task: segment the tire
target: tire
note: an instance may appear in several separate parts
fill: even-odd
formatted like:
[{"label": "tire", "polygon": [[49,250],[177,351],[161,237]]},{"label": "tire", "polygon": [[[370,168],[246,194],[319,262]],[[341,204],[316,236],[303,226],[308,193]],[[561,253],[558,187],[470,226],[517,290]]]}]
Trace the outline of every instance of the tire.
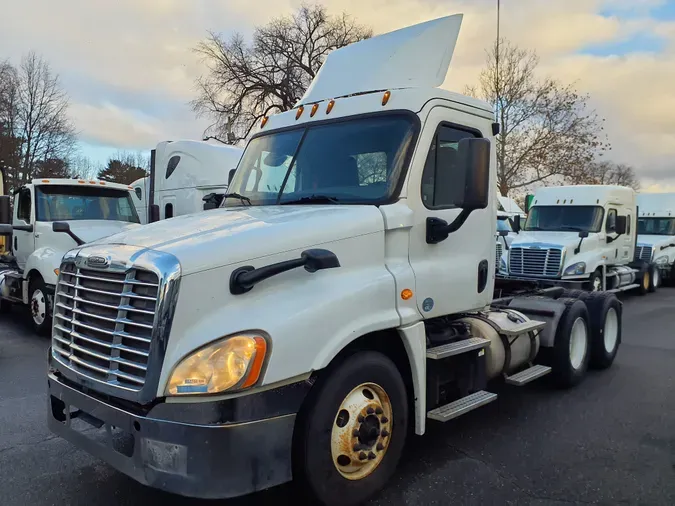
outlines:
[{"label": "tire", "polygon": [[562,298],[557,300],[563,302],[566,307],[559,321],[556,331],[555,339],[551,362],[553,380],[558,387],[567,388],[577,385],[583,380],[587,371],[590,359],[590,334],[588,309],[585,303],[575,299]]},{"label": "tire", "polygon": [[[366,351],[353,354],[327,370],[314,387],[301,411],[296,425],[294,442],[293,475],[302,491],[312,503],[327,506],[351,506],[360,504],[379,491],[392,476],[401,457],[408,431],[408,397],[403,379],[395,364],[388,357],[378,352]],[[388,397],[391,419],[387,418],[386,402],[377,402]],[[367,411],[373,406],[383,406],[385,410]],[[352,435],[364,429],[358,437]],[[338,462],[342,457],[344,464]]]},{"label": "tire", "polygon": [[661,279],[662,281],[661,273],[656,265],[657,264],[650,264],[649,268],[650,278],[649,288],[648,289],[649,293],[654,293],[661,285]]},{"label": "tire", "polygon": [[46,286],[42,278],[39,275],[32,278],[29,283],[29,310],[34,331],[39,335],[45,336],[49,335],[51,328],[51,309],[47,292]]},{"label": "tire", "polygon": [[562,296],[564,298],[568,298],[584,300],[592,293],[585,290],[571,289],[573,290],[565,290]]},{"label": "tire", "polygon": [[648,265],[643,265],[636,281],[639,283],[638,293],[642,296],[646,295],[649,291],[651,284],[651,280],[650,269]]},{"label": "tire", "polygon": [[622,304],[614,294],[606,293],[596,293],[589,296],[585,301],[589,310],[591,338],[591,348],[590,367],[597,369],[605,369],[610,367],[613,363],[621,343],[622,335],[621,321],[622,317]]},{"label": "tire", "polygon": [[586,290],[590,292],[595,292],[602,291],[602,275],[600,271],[596,269],[590,277],[586,285]]}]

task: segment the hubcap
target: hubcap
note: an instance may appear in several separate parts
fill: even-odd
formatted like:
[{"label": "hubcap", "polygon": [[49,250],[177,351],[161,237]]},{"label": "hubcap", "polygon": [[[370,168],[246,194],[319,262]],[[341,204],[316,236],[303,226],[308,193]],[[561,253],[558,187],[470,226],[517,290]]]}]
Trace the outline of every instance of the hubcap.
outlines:
[{"label": "hubcap", "polygon": [[34,291],[32,296],[31,303],[31,309],[32,317],[34,321],[37,325],[41,325],[44,323],[46,316],[46,300],[44,295],[42,291],[38,289]]},{"label": "hubcap", "polygon": [[372,383],[364,383],[352,390],[345,398],[341,404],[333,424],[331,436],[331,449],[334,466],[344,478],[351,480],[360,480],[371,474],[381,464],[389,445],[393,425],[392,418],[393,413],[390,400],[385,391],[379,385]]},{"label": "hubcap", "polygon": [[571,365],[575,370],[580,368],[586,355],[587,347],[587,328],[586,323],[582,317],[576,319],[572,327],[570,338],[570,361]]},{"label": "hubcap", "polygon": [[618,316],[614,308],[610,308],[606,315],[604,329],[604,345],[607,352],[611,354],[615,349],[618,339]]}]

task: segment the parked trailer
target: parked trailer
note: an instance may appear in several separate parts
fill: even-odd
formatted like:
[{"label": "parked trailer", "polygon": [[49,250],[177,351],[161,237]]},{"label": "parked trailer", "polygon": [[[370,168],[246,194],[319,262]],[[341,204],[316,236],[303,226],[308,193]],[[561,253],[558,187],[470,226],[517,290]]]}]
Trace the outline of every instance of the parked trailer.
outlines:
[{"label": "parked trailer", "polygon": [[[546,375],[563,388],[579,384],[589,367],[610,367],[621,338],[621,305],[613,294],[595,294],[583,301],[560,289],[494,296],[496,210],[496,126],[490,104],[436,88],[443,82],[463,17],[450,16],[363,41],[332,52],[295,110],[265,118],[261,131],[250,140],[228,191],[239,195],[225,198],[221,209],[151,224],[68,252],[60,269],[48,381],[50,429],[145,485],[187,496],[207,498],[234,497],[295,480],[315,504],[350,506],[362,503],[386,484],[399,463],[409,430],[424,435],[427,423],[445,422],[496,400],[492,385],[501,381],[518,388]],[[116,447],[114,438],[94,439],[94,429],[79,433],[78,419],[130,442]],[[95,303],[88,293],[94,282],[106,295]],[[98,273],[73,285],[84,268]],[[84,299],[81,313],[73,314],[73,300]],[[80,317],[93,323],[82,328]]]}]

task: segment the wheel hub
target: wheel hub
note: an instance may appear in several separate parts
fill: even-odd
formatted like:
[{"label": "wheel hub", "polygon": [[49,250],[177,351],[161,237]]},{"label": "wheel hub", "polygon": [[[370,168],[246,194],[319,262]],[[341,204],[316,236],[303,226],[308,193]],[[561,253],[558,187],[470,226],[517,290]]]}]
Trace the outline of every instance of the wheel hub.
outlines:
[{"label": "wheel hub", "polygon": [[352,390],[344,399],[340,406],[333,425],[331,437],[331,451],[335,467],[342,476],[350,480],[359,480],[368,476],[380,465],[388,448],[392,430],[392,407],[388,396],[382,387],[373,383],[364,383]]},{"label": "wheel hub", "polygon": [[40,290],[36,290],[32,295],[31,304],[31,310],[32,316],[36,324],[41,325],[45,321],[46,313],[46,302],[44,294]]}]

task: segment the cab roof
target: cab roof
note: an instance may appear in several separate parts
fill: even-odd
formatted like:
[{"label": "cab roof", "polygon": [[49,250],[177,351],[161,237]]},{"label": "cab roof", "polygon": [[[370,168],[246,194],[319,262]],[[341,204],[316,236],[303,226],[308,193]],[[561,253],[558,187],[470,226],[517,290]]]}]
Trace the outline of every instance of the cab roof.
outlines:
[{"label": "cab roof", "polygon": [[85,186],[90,187],[94,186],[99,187],[103,187],[127,191],[132,190],[131,186],[99,180],[98,179],[92,180],[84,179],[45,178],[41,179],[33,179],[31,183],[35,186],[47,185],[52,186]]},{"label": "cab roof", "polygon": [[635,205],[636,198],[636,194],[633,189],[626,187],[611,185],[578,185],[574,186],[569,186],[547,187],[536,190],[532,206],[557,205],[568,205],[579,206],[598,205],[602,206],[613,205]]},{"label": "cab roof", "polygon": [[637,200],[639,208],[639,216],[644,217],[675,217],[675,193],[641,193],[637,195]]}]

